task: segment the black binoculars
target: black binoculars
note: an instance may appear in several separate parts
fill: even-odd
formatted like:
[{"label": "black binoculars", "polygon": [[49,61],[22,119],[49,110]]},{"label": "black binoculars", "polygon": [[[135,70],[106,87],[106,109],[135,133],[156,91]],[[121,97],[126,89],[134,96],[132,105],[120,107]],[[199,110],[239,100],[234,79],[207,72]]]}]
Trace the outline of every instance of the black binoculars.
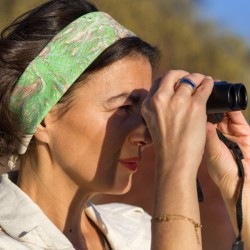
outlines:
[{"label": "black binoculars", "polygon": [[208,121],[213,123],[217,123],[221,121],[223,117],[223,113],[226,112],[245,110],[247,106],[248,102],[248,97],[246,87],[241,83],[236,83],[232,84],[225,81],[221,81],[219,82],[215,82],[214,85],[212,92],[208,99],[207,104],[206,110],[208,115]]}]

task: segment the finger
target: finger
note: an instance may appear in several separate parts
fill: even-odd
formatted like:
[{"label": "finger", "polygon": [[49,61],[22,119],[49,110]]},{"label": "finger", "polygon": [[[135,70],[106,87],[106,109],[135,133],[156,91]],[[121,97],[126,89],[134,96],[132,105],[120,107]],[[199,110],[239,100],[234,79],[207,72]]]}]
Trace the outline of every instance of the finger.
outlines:
[{"label": "finger", "polygon": [[181,84],[185,84],[189,85],[192,89],[195,89],[197,87],[195,83],[190,79],[185,77],[184,77],[180,79],[178,83]]},{"label": "finger", "polygon": [[158,78],[154,81],[154,82],[151,88],[150,89],[149,94],[148,92],[148,97],[152,97],[159,88],[160,85],[162,80],[162,77]]},{"label": "finger", "polygon": [[227,116],[231,121],[233,123],[241,125],[248,125],[248,124],[242,112],[240,111],[235,111],[233,112],[229,112],[228,111]]},{"label": "finger", "polygon": [[214,83],[213,79],[209,76],[205,76],[200,85],[196,90],[193,96],[196,100],[198,100],[203,103],[205,102],[206,103],[208,99],[211,94],[213,89]]},{"label": "finger", "polygon": [[179,81],[177,85],[175,95],[186,95],[191,96],[200,85],[202,82],[205,76],[201,74],[196,73],[192,73],[194,74],[187,75],[181,79]]},{"label": "finger", "polygon": [[189,73],[185,71],[181,70],[170,70],[165,76],[161,78],[161,81],[158,87],[158,91],[172,96],[175,92],[175,88],[177,83],[179,79],[187,75],[189,75]]},{"label": "finger", "polygon": [[234,133],[236,135],[243,135],[247,134],[250,129],[249,125],[241,111],[232,111],[234,112],[229,112],[224,114],[224,116],[223,120],[219,123],[218,122],[218,127],[223,133],[230,134]]},{"label": "finger", "polygon": [[217,126],[210,123],[207,123],[207,129],[206,146],[206,152],[207,156],[213,155],[217,155],[221,150],[220,146],[221,146],[219,137],[218,137],[216,129]]}]

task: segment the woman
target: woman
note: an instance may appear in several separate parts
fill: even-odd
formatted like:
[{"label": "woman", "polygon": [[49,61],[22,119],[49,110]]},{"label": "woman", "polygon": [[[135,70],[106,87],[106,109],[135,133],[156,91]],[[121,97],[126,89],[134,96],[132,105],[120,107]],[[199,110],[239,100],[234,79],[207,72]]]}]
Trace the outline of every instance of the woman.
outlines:
[{"label": "woman", "polygon": [[[13,167],[20,161],[20,171],[1,176],[0,249],[184,249],[201,249],[201,229],[196,189],[196,175],[205,150],[211,174],[223,194],[234,224],[234,196],[238,180],[236,165],[231,153],[225,148],[218,138],[214,125],[207,125],[206,102],[212,90],[214,79],[197,73],[193,74],[183,71],[170,71],[151,87],[152,75],[158,55],[157,49],[144,42],[104,13],[100,12],[91,4],[82,0],[52,0],[29,13],[6,30],[0,46],[1,70],[1,156],[9,156],[8,166]],[[137,171],[142,149],[153,142],[156,150],[156,179],[154,214],[151,234],[151,218],[139,208],[120,204],[95,206],[88,201],[96,194],[103,193],[122,194],[128,191],[131,185],[132,176]],[[250,168],[249,156],[250,134],[249,127],[240,113],[235,113],[224,119],[220,128],[240,144],[245,155],[244,166],[246,171]],[[249,229],[247,214],[244,221],[243,236],[247,247],[250,241],[245,236]],[[226,169],[223,161],[226,157],[231,168]],[[244,191],[244,196],[250,190],[247,186]],[[249,201],[244,199],[246,209]],[[227,184],[232,179],[235,185]]]}]

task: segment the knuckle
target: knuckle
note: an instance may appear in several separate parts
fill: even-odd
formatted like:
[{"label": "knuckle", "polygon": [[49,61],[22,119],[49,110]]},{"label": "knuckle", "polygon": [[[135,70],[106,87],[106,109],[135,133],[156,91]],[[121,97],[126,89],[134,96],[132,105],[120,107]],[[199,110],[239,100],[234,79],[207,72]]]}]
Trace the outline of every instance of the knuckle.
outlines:
[{"label": "knuckle", "polygon": [[165,94],[162,92],[157,92],[153,97],[152,99],[153,101],[156,105],[160,105],[166,102],[166,98],[167,99]]},{"label": "knuckle", "polygon": [[202,98],[205,102],[206,100],[210,95],[212,91],[212,87],[213,88],[211,85],[205,84],[201,84],[203,85],[200,85],[195,94],[196,97],[197,95],[197,98]]},{"label": "knuckle", "polygon": [[173,97],[172,104],[173,105],[177,108],[178,107],[187,107],[188,101],[186,100],[188,99],[183,96],[183,95],[178,95],[180,96],[176,96],[174,99]]},{"label": "knuckle", "polygon": [[202,78],[202,79],[206,76],[204,74],[198,73],[193,73],[190,75],[196,78]]}]

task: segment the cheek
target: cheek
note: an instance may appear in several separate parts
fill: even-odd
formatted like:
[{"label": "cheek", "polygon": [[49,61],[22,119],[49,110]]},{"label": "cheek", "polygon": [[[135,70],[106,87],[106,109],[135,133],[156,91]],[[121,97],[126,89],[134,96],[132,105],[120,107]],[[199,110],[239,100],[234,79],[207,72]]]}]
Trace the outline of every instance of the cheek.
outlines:
[{"label": "cheek", "polygon": [[100,151],[102,146],[102,142],[105,137],[105,124],[92,118],[84,119],[84,117],[80,117],[75,115],[74,117],[65,117],[54,125],[51,136],[50,144],[51,150],[56,158],[60,165],[69,163],[73,164],[80,160],[83,164],[83,155],[84,157],[84,161],[87,161],[91,157],[93,161],[93,154],[98,154],[98,151]]},{"label": "cheek", "polygon": [[121,147],[125,142],[130,132],[132,131],[133,127],[133,121],[127,116],[121,116],[114,114],[108,119],[106,127],[104,143],[104,146],[108,144],[110,146],[117,147],[121,148]]},{"label": "cheek", "polygon": [[50,145],[53,158],[60,166],[65,167],[71,166],[75,168],[80,168],[91,165],[92,168],[100,167],[104,165],[111,165],[115,164],[119,158],[127,139],[132,130],[137,126],[137,119],[131,115],[127,115],[121,116],[114,114],[108,117],[106,113],[97,113],[93,114],[77,112],[78,113],[67,114],[54,124],[51,136]]}]

